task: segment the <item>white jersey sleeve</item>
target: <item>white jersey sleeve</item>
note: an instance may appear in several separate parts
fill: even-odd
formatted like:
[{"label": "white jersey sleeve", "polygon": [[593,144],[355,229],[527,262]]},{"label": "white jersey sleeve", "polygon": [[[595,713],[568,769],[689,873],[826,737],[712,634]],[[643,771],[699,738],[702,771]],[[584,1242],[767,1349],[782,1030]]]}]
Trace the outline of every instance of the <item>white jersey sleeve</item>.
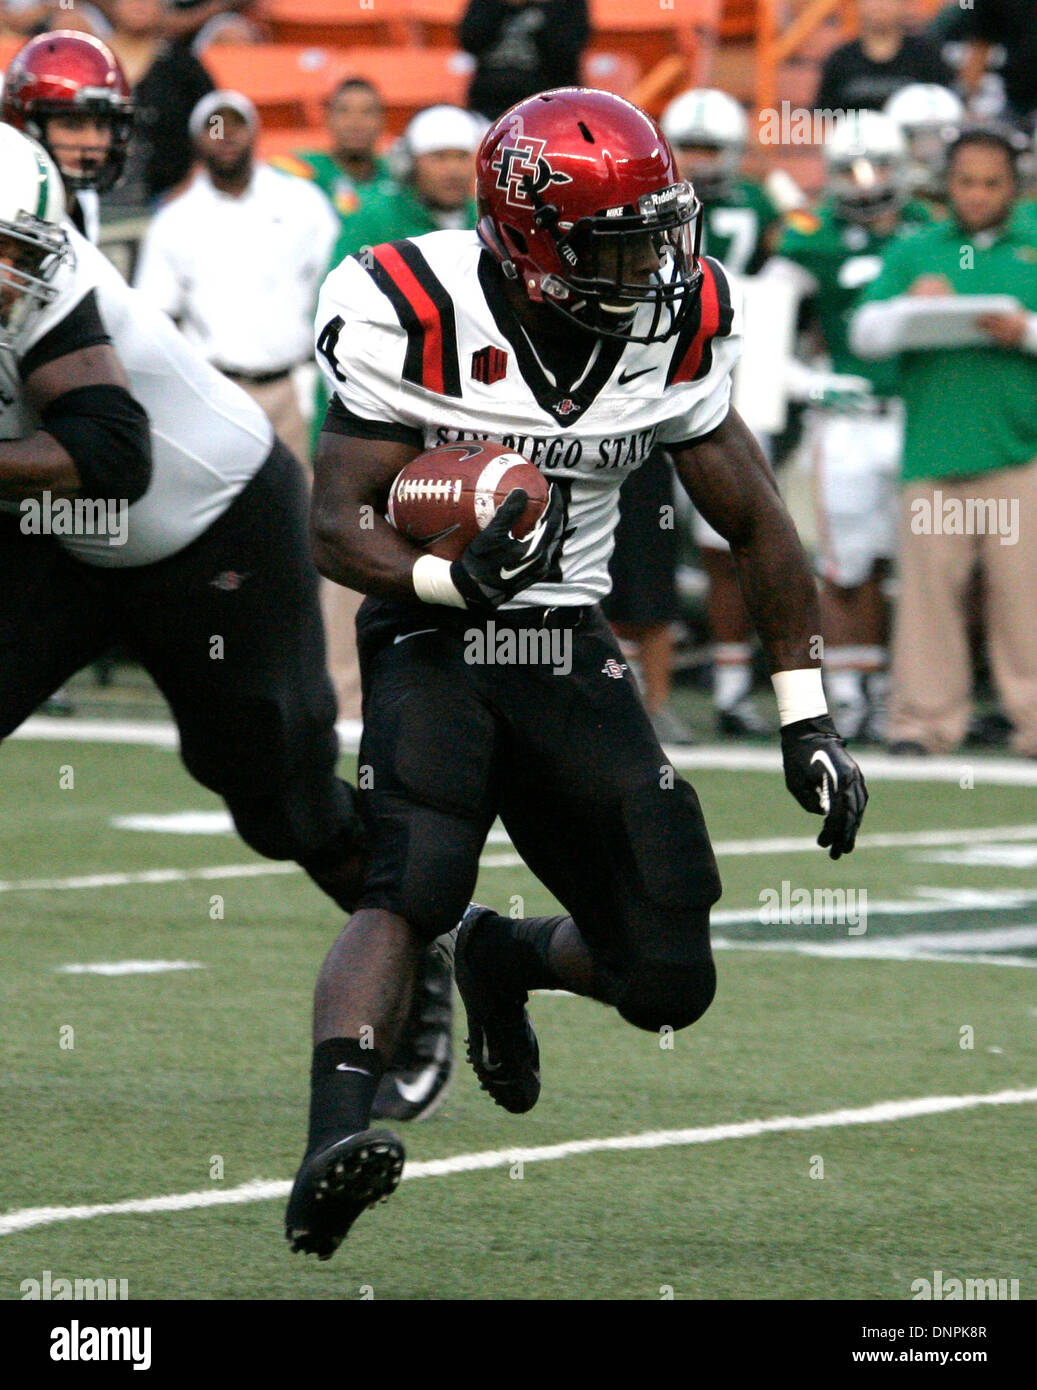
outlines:
[{"label": "white jersey sleeve", "polygon": [[727,276],[717,262],[703,257],[704,277],[698,331],[693,337],[684,360],[675,373],[671,387],[675,404],[682,402],[681,381],[693,380],[699,389],[687,402],[683,409],[660,427],[656,440],[663,445],[679,443],[706,434],[721,424],[729,411],[732,393],[732,372],[741,355],[743,327],[742,293],[733,277]]},{"label": "white jersey sleeve", "polygon": [[352,416],[368,422],[399,427],[401,440],[409,438],[408,432],[422,430],[423,416],[409,409],[401,388],[411,338],[358,258],[350,255],[329,274],[320,292],[316,318],[316,357],[331,396]]}]

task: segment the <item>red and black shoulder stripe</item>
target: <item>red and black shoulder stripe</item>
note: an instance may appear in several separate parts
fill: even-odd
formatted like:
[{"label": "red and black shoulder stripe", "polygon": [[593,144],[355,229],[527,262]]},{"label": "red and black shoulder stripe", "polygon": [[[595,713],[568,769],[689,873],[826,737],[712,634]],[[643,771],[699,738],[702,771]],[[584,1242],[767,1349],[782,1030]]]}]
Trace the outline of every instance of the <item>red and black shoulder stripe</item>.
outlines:
[{"label": "red and black shoulder stripe", "polygon": [[408,339],[403,372],[403,379],[437,394],[460,398],[462,394],[453,304],[446,290],[413,242],[405,239],[377,246],[358,259],[393,306]]},{"label": "red and black shoulder stripe", "polygon": [[733,315],[730,286],[726,274],[720,264],[711,257],[703,256],[700,260],[703,276],[699,298],[678,335],[667,373],[667,385],[698,380],[708,375],[712,365],[712,342],[714,338],[728,336],[731,330]]}]

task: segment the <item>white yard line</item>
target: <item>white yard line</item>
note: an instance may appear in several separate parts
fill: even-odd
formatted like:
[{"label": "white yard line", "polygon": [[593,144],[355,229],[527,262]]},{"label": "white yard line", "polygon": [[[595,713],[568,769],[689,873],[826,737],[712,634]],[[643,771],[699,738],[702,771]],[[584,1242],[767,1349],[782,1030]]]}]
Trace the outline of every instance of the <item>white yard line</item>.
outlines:
[{"label": "white yard line", "polygon": [[56,973],[71,974],[91,974],[114,977],[128,975],[149,974],[191,970],[198,970],[207,968],[203,963],[178,960],[123,960],[114,962],[74,963],[56,967]]},{"label": "white yard line", "polygon": [[[861,1108],[836,1110],[804,1116],[785,1116],[680,1130],[659,1130],[619,1136],[574,1140],[552,1145],[477,1152],[407,1164],[404,1180],[510,1167],[516,1163],[530,1164],[606,1152],[639,1151],[757,1137],[762,1135],[884,1123],[982,1107],[1032,1103],[1037,1101],[1037,1087],[1021,1090],[1007,1090],[983,1095],[935,1096],[880,1102]],[[285,1198],[292,1184],[282,1180],[256,1180],[231,1188],[199,1191],[92,1205],[33,1207],[10,1211],[0,1217],[0,1236],[47,1225],[110,1215],[170,1212]]]},{"label": "white yard line", "polygon": [[301,871],[296,864],[277,861],[257,864],[244,864],[217,866],[186,870],[169,868],[126,873],[115,873],[84,875],[65,878],[0,881],[0,893],[18,891],[52,891],[117,887],[146,884],[153,885],[191,881],[242,878],[279,874],[293,874]]},{"label": "white yard line", "polygon": [[[975,785],[1037,785],[1037,760],[960,755],[938,758],[894,758],[880,752],[853,750],[867,779],[959,783],[964,774],[972,778]],[[148,745],[176,749],[179,742],[175,725],[166,721],[95,720],[33,716],[9,737],[32,740],[99,742]],[[674,766],[683,770],[709,769],[779,773],[782,769],[777,735],[770,746],[753,748],[707,745],[688,747],[669,746],[664,750]],[[362,725],[357,721],[340,721],[336,727],[343,752],[357,752]]]}]

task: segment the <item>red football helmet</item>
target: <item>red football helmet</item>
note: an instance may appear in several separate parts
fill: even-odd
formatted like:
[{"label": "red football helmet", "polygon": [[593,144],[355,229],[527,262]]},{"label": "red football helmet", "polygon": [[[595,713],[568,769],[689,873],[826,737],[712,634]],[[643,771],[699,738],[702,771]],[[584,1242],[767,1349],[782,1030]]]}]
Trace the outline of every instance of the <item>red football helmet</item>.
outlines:
[{"label": "red football helmet", "polygon": [[[3,120],[42,143],[59,167],[68,190],[92,188],[102,192],[112,187],[121,174],[131,133],[133,113],[129,85],[116,58],[104,44],[87,34],[56,30],[33,38],[11,59],[3,83]],[[49,137],[48,124],[51,117],[87,115],[106,122],[112,134],[108,147],[76,147],[79,168],[70,172]]]},{"label": "red football helmet", "polygon": [[[676,332],[698,294],[702,276],[698,261],[702,209],[691,185],[680,180],[672,149],[654,121],[632,104],[611,93],[566,87],[543,93],[516,104],[488,129],[477,155],[478,232],[508,278],[520,282],[530,301],[549,304],[572,321],[601,335],[639,342],[661,341]],[[653,309],[650,317],[637,315],[644,305]]]}]

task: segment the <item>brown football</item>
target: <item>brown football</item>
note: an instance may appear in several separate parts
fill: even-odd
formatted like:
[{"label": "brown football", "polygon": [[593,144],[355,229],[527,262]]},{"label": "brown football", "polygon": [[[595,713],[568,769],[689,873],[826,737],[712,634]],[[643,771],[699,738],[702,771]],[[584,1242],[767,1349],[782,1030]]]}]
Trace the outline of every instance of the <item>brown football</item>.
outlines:
[{"label": "brown football", "polygon": [[454,561],[489,523],[500,505],[514,488],[523,488],[530,500],[511,534],[522,538],[532,529],[546,506],[549,484],[537,467],[512,450],[492,442],[473,441],[438,447],[421,454],[404,467],[393,482],[388,499],[388,520],[399,532],[431,554]]}]

